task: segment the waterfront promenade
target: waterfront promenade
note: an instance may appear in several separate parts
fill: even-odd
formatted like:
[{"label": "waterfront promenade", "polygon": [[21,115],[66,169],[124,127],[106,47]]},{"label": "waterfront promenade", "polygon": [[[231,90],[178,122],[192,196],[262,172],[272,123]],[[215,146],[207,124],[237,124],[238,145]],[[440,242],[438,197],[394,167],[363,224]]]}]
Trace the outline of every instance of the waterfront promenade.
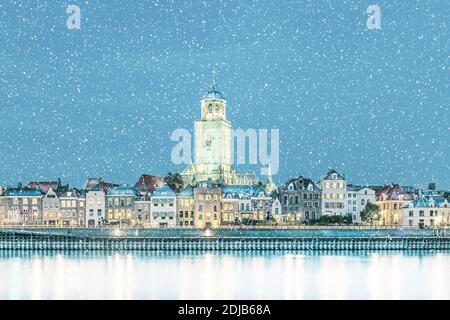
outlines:
[{"label": "waterfront promenade", "polygon": [[342,227],[324,228],[235,228],[201,229],[124,229],[99,228],[95,229],[77,228],[10,228],[0,228],[0,250],[115,250],[182,251],[233,251],[322,250],[450,250],[450,229],[376,228],[346,228]]}]

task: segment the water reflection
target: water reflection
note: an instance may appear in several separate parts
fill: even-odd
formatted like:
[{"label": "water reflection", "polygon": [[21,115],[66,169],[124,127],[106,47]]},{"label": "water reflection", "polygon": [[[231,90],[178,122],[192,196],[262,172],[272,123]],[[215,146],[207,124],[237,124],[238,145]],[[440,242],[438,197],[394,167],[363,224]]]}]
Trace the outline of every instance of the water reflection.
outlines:
[{"label": "water reflection", "polygon": [[0,251],[0,299],[427,299],[450,299],[450,273],[450,252],[429,251],[367,252],[348,251],[250,252],[197,252],[193,253],[177,252],[57,251]]}]

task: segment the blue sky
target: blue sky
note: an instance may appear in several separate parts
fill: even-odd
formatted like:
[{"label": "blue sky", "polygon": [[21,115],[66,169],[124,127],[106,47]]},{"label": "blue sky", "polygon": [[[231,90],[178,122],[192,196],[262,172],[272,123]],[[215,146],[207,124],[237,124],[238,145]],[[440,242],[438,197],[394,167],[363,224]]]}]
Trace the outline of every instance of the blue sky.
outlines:
[{"label": "blue sky", "polygon": [[[330,168],[336,168],[354,183],[381,184],[391,182],[424,186],[429,181],[436,181],[439,188],[450,188],[449,133],[449,10],[448,1],[217,1],[3,1],[0,5],[0,152],[1,158],[0,185],[14,184],[20,181],[57,179],[80,187],[88,176],[102,176],[114,182],[133,183],[141,173],[163,174],[180,169],[169,161],[173,143],[169,137],[175,128],[191,128],[200,114],[200,99],[208,88],[214,69],[219,89],[227,96],[229,107],[228,117],[235,128],[280,128],[280,170],[274,178],[279,184],[291,176],[305,175],[317,180]],[[366,10],[369,3],[381,6],[381,30],[366,30]],[[67,4],[77,4],[81,10],[81,30],[66,29]],[[259,166],[239,166],[238,171],[259,170]]]}]

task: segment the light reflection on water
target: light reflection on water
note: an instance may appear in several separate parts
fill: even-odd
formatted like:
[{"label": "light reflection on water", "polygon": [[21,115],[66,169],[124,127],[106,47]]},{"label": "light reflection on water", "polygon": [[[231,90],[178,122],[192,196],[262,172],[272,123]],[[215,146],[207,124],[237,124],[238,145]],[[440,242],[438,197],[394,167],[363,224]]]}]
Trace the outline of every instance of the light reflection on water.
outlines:
[{"label": "light reflection on water", "polygon": [[331,252],[230,252],[226,253],[206,252],[202,253],[162,252],[87,252],[69,251],[65,252],[43,251],[0,251],[0,299],[450,299],[450,252]]}]

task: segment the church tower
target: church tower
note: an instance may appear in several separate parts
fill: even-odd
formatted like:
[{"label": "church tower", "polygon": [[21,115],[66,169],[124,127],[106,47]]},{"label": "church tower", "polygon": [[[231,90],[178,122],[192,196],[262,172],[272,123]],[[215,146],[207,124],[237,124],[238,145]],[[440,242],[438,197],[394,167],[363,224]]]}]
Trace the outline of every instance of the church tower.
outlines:
[{"label": "church tower", "polygon": [[[195,162],[206,166],[219,165],[231,166],[231,123],[227,120],[226,115],[227,102],[221,92],[217,91],[213,82],[211,90],[201,99],[201,119],[195,122]],[[213,170],[213,167],[208,168]]]},{"label": "church tower", "polygon": [[232,127],[226,116],[227,108],[227,102],[222,93],[216,89],[214,81],[212,87],[201,100],[201,119],[195,121],[195,162],[187,167],[181,174],[186,184],[194,184],[201,181],[210,181],[227,184],[233,184],[236,179],[236,175],[231,165],[231,141],[232,137],[231,132]]}]

